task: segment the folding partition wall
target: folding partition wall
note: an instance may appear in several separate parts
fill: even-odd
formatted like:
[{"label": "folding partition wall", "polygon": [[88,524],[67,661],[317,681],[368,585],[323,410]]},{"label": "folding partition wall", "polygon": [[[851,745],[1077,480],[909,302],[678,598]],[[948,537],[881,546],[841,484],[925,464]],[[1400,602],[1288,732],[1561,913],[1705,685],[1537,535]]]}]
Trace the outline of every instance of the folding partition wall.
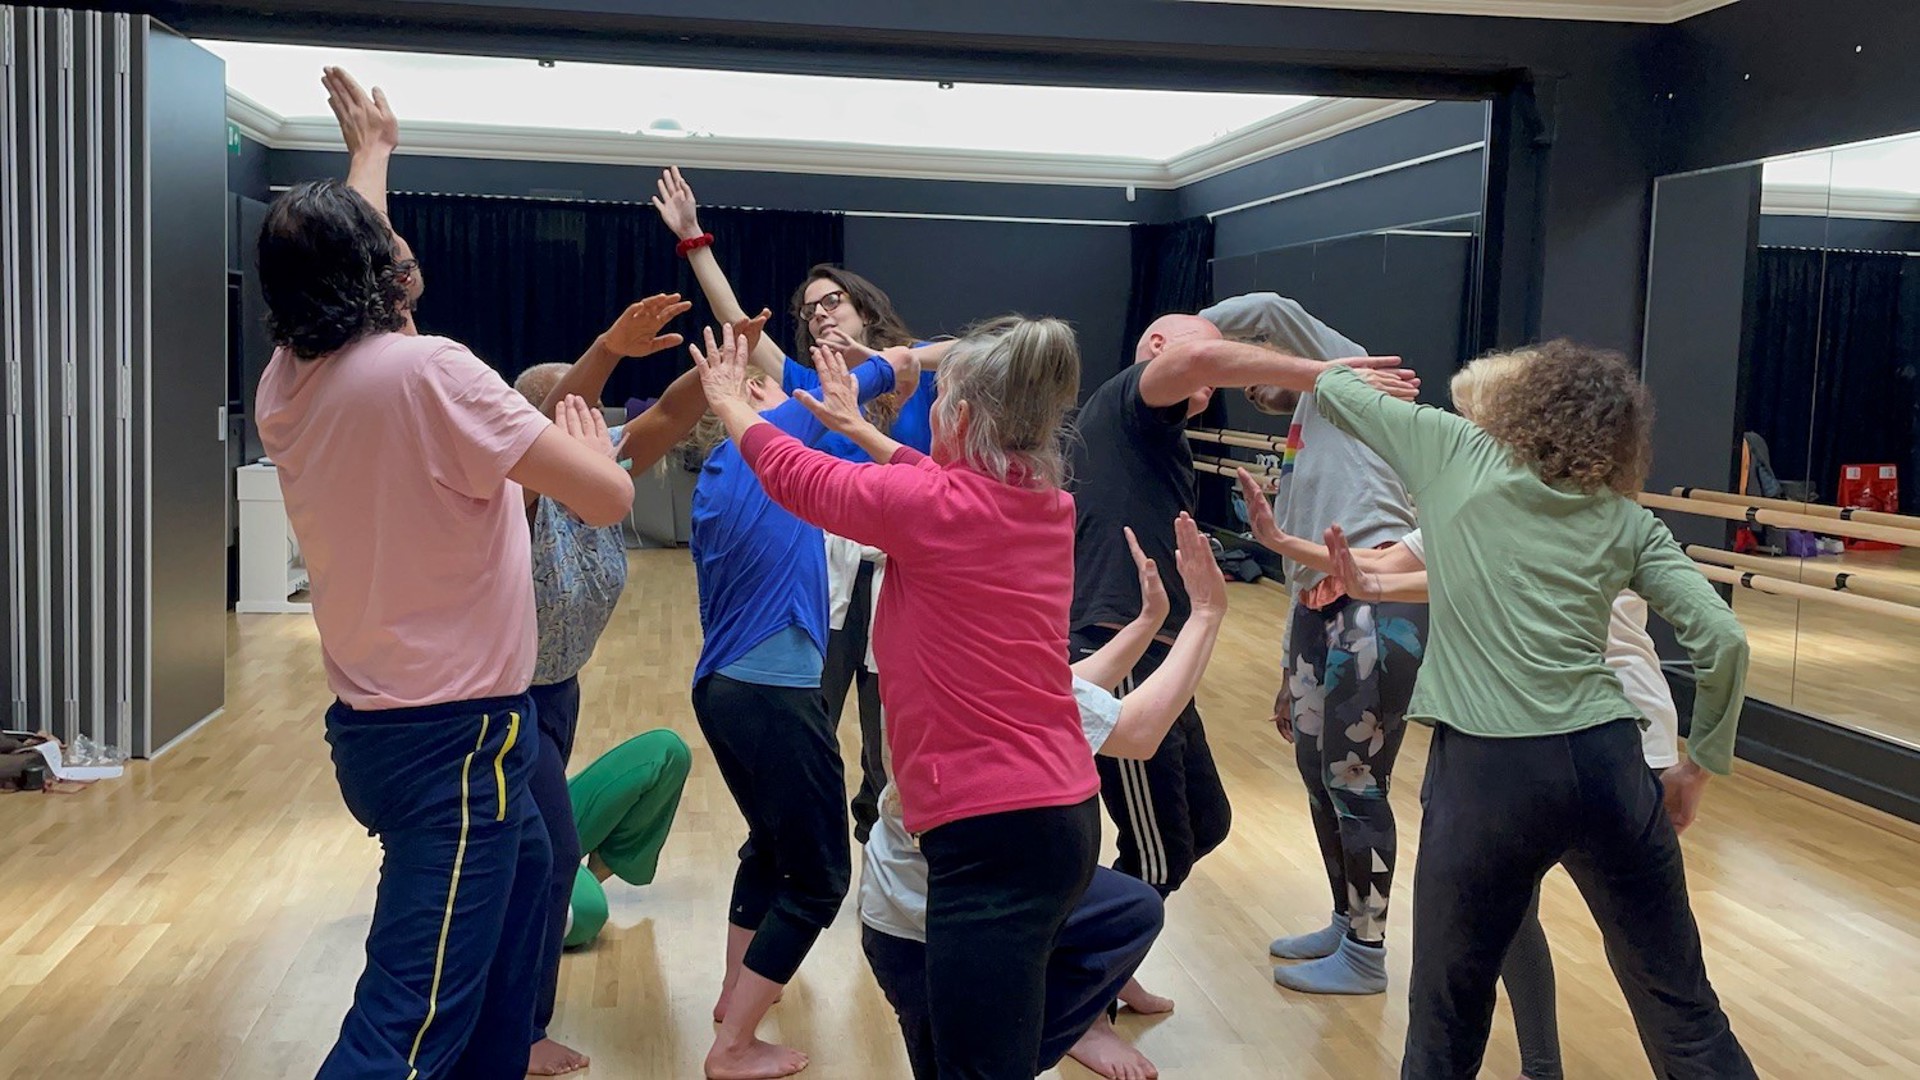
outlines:
[{"label": "folding partition wall", "polygon": [[146,17],[0,5],[0,347],[4,347],[4,439],[0,441],[0,551],[7,563],[0,590],[7,631],[0,661],[0,724],[74,738],[83,735],[142,756],[153,753],[223,706],[225,619],[224,465],[225,229],[224,71],[218,59]]}]

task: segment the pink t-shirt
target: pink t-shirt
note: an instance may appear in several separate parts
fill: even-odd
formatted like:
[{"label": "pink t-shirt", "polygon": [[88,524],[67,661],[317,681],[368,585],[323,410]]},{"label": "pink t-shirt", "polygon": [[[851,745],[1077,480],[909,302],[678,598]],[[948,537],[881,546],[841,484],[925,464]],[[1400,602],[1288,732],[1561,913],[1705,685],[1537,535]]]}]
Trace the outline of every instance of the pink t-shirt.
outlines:
[{"label": "pink t-shirt", "polygon": [[797,516],[835,534],[884,550],[889,558],[874,623],[885,630],[874,635],[888,739],[906,828],[918,834],[970,816],[1081,803],[1098,792],[1099,781],[1072,687],[1067,628],[1073,581],[1074,503],[1066,493],[1009,485],[959,463],[942,465],[910,448],[900,449],[888,465],[846,462],[809,448],[769,423],[750,428],[739,447],[771,497]]},{"label": "pink t-shirt", "polygon": [[276,352],[262,377],[255,405],[262,443],[276,466],[289,518],[305,559],[330,688],[347,706],[369,711],[519,694],[529,686],[535,660],[535,617],[528,531],[521,488],[506,476],[550,422],[465,347],[448,339],[388,333],[364,339],[317,361],[301,361],[284,348]]}]

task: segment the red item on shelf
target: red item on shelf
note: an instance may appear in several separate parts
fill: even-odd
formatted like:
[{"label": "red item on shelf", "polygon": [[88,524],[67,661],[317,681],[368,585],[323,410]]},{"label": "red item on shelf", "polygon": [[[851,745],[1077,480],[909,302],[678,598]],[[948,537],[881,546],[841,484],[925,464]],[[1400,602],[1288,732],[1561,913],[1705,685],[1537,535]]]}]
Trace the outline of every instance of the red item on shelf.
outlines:
[{"label": "red item on shelf", "polygon": [[[1842,466],[1838,502],[1841,507],[1889,513],[1899,513],[1899,497],[1898,466],[1891,464],[1848,464]],[[1847,550],[1899,550],[1899,545],[1869,540],[1843,538]]]}]

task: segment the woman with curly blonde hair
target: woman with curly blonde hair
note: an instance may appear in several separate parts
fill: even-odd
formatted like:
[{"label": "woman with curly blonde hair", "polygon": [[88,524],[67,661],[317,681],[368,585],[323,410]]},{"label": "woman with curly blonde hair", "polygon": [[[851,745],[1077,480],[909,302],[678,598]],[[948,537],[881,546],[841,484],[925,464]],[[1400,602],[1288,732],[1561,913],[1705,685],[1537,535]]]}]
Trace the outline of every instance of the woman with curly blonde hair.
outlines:
[{"label": "woman with curly blonde hair", "polygon": [[[1430,638],[1409,717],[1434,726],[1416,877],[1412,987],[1403,1077],[1452,1079],[1477,1076],[1487,1040],[1502,961],[1546,869],[1563,864],[1596,917],[1622,984],[1631,987],[1643,1038],[1671,1077],[1754,1077],[1709,982],[1687,896],[1675,823],[1693,818],[1709,775],[1729,773],[1748,657],[1745,635],[1730,611],[1656,518],[1631,499],[1644,481],[1653,404],[1622,356],[1555,340],[1538,347],[1501,376],[1475,389],[1475,423],[1440,410],[1392,400],[1337,368],[1319,377],[1316,389],[1321,412],[1372,448],[1399,473],[1419,505],[1430,594]],[[1628,587],[1671,624],[1694,664],[1697,686],[1687,760],[1658,780],[1644,764],[1640,734],[1643,716],[1605,660],[1612,603]],[[1336,527],[1326,536],[1337,566],[1356,574],[1351,552]]]}]

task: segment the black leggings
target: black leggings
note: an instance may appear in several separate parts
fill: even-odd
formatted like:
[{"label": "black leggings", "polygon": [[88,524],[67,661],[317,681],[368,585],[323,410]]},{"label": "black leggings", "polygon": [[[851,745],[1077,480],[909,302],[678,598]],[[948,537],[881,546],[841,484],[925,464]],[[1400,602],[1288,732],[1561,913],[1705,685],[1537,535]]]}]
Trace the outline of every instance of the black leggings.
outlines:
[{"label": "black leggings", "polygon": [[819,690],[749,684],[715,673],[695,683],[692,697],[695,713],[721,774],[748,825],[748,838],[740,850],[729,914],[730,924],[756,932],[743,961],[746,968],[780,985],[789,982],[821,931],[831,924],[849,888],[850,862],[842,766],[838,746]]},{"label": "black leggings", "polygon": [[1644,765],[1637,721],[1624,719],[1565,735],[1485,739],[1437,725],[1430,750],[1414,901],[1414,950],[1403,1080],[1468,1080],[1478,1075],[1492,1017],[1500,968],[1543,874],[1556,862],[1565,866],[1595,917],[1629,1001],[1643,1002],[1634,1019],[1669,1080],[1743,1080],[1756,1075],[1710,985],[1689,903],[1678,838],[1665,813],[1660,785]]},{"label": "black leggings", "polygon": [[1032,1080],[1043,1039],[1049,962],[1062,928],[1087,888],[1099,849],[1099,800],[1090,798],[1076,805],[1012,811],[963,819],[937,827],[920,838],[929,869],[926,958],[928,1000],[939,1076],[944,1080]]}]

